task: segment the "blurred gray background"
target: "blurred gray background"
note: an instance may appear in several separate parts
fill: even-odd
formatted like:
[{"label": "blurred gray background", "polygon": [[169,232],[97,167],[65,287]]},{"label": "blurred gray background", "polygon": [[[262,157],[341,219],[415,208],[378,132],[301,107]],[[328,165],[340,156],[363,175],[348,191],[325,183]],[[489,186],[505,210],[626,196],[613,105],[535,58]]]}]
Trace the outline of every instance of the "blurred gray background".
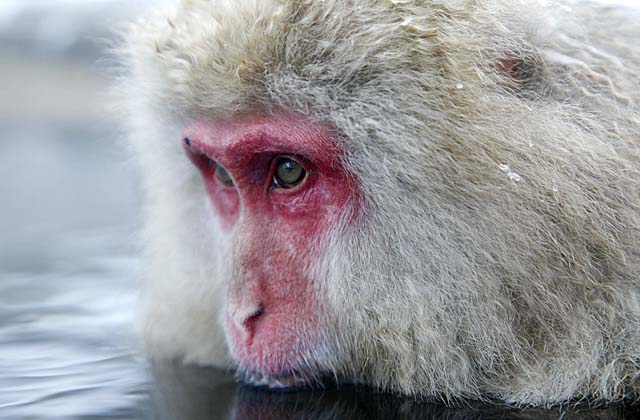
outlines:
[{"label": "blurred gray background", "polygon": [[113,40],[113,32],[122,27],[124,22],[143,12],[146,7],[160,1],[72,0],[0,0],[0,167],[0,269],[33,269],[45,261],[49,253],[56,252],[54,242],[66,240],[74,232],[102,229],[130,229],[137,221],[135,182],[133,174],[126,165],[122,150],[115,145],[119,132],[115,120],[107,113],[105,105],[109,62],[103,49]]}]

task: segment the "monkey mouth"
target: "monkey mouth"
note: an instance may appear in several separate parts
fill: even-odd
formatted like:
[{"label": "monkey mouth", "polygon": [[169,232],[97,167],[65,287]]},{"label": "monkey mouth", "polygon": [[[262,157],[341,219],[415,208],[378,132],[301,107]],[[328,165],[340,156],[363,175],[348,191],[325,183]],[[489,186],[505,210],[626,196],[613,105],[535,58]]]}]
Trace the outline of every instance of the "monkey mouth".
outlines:
[{"label": "monkey mouth", "polygon": [[266,374],[259,372],[238,372],[235,377],[241,382],[247,385],[275,390],[295,390],[309,387],[309,383],[302,377],[291,374],[284,373],[280,374]]}]

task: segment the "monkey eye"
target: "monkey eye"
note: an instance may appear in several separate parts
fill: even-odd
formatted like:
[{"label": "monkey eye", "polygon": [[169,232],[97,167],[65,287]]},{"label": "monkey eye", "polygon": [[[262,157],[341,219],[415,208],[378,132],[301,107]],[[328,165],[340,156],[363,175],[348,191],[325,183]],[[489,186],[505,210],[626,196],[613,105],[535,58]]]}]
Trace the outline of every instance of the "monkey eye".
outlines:
[{"label": "monkey eye", "polygon": [[277,161],[273,180],[274,186],[286,189],[294,187],[304,180],[306,173],[305,169],[297,162],[288,158],[281,158]]},{"label": "monkey eye", "polygon": [[231,188],[234,184],[233,180],[225,169],[214,161],[209,158],[208,164],[211,168],[215,166],[215,175],[218,180],[224,185]]}]

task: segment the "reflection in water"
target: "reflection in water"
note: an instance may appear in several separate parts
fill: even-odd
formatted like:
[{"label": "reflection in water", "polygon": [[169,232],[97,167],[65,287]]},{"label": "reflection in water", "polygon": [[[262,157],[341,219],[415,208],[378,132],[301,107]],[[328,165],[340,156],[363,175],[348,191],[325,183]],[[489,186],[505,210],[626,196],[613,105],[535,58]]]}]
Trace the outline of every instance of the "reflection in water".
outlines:
[{"label": "reflection in water", "polygon": [[296,419],[315,420],[375,420],[390,419],[413,420],[424,419],[437,420],[496,419],[580,419],[640,419],[640,409],[620,405],[607,408],[567,407],[547,410],[539,409],[521,409],[472,403],[451,407],[383,394],[377,394],[365,389],[350,386],[333,389],[303,392],[275,392],[236,384],[232,376],[219,369],[174,365],[154,365],[154,388],[151,394],[152,418],[162,420],[177,419],[200,420],[224,419],[233,420],[292,420]]}]

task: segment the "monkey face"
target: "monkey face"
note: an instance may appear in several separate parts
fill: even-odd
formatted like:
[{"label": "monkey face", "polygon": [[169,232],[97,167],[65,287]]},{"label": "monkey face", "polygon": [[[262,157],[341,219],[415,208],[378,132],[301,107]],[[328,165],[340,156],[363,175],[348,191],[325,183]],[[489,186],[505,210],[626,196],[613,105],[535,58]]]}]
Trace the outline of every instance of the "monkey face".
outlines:
[{"label": "monkey face", "polygon": [[223,318],[225,331],[231,354],[241,369],[253,374],[254,381],[264,380],[266,374],[273,378],[271,386],[294,386],[288,377],[293,371],[305,371],[305,364],[314,363],[319,349],[325,347],[327,318],[322,282],[314,277],[314,269],[320,256],[318,252],[327,232],[343,217],[344,209],[355,205],[355,183],[338,162],[341,153],[332,140],[332,134],[328,128],[291,115],[259,116],[254,115],[219,121],[196,122],[186,129],[183,136],[184,150],[201,174],[216,217],[232,238],[233,252],[231,275]]}]

